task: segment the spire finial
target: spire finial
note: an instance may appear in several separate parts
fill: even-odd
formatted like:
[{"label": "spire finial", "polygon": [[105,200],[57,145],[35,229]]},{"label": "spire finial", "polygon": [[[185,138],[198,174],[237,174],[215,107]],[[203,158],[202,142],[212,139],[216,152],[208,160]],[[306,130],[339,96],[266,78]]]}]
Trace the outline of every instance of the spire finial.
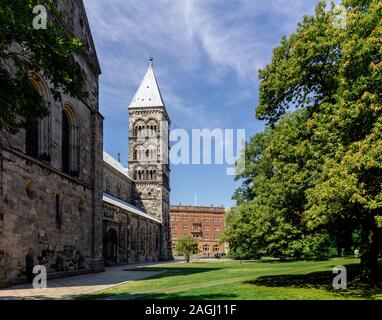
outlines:
[{"label": "spire finial", "polygon": [[153,59],[152,55],[150,55],[149,59],[149,63],[151,67],[153,64]]}]

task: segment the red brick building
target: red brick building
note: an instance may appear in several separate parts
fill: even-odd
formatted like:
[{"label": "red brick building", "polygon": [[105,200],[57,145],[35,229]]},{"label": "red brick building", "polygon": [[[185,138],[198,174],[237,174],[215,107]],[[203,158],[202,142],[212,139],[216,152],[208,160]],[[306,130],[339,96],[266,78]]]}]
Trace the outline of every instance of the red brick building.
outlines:
[{"label": "red brick building", "polygon": [[224,230],[224,215],[225,211],[224,207],[218,207],[171,205],[170,210],[170,220],[173,248],[175,248],[177,239],[178,239],[184,236],[192,236],[198,239],[199,243],[199,249],[202,254],[208,256],[213,256],[217,253],[225,253],[225,245],[219,242]]}]

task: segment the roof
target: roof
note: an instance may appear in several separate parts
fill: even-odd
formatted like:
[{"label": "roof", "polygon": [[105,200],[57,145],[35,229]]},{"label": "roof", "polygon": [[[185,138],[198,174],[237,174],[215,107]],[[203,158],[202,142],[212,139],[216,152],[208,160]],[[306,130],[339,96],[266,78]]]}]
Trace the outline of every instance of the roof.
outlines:
[{"label": "roof", "polygon": [[159,220],[149,215],[143,211],[133,205],[129,203],[114,197],[108,194],[104,193],[103,196],[103,201],[107,203],[118,207],[127,211],[159,223],[162,223]]},{"label": "roof", "polygon": [[184,205],[171,205],[170,208],[170,213],[181,212],[186,212],[193,213],[198,214],[196,213],[207,214],[224,214],[226,210],[223,206],[219,207],[209,206],[211,207],[205,206],[196,206],[188,205],[190,206]]},{"label": "roof", "polygon": [[133,179],[128,175],[128,169],[124,167],[121,163],[110,155],[105,151],[103,151],[103,161],[118,171],[131,180]]},{"label": "roof", "polygon": [[160,91],[155,75],[153,68],[153,60],[151,57],[148,69],[134,97],[129,107],[130,108],[153,107],[164,107],[164,103]]}]

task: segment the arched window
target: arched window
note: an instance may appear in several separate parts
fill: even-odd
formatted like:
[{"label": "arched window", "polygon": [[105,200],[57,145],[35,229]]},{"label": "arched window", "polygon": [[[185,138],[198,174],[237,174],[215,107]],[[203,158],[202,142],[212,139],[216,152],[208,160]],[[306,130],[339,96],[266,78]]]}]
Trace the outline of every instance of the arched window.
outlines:
[{"label": "arched window", "polygon": [[134,150],[134,153],[133,160],[137,160],[138,158],[138,150]]},{"label": "arched window", "polygon": [[214,245],[213,248],[214,253],[215,252],[219,252],[220,248],[219,249],[219,245]]},{"label": "arched window", "polygon": [[146,150],[145,154],[146,158],[149,158],[149,150]]},{"label": "arched window", "polygon": [[[25,131],[25,151],[29,156],[40,159],[46,161],[51,161],[51,116],[50,114],[45,117],[37,122],[28,126]],[[46,108],[50,113],[50,104],[51,98],[50,91],[48,87],[42,77],[38,74],[34,72],[29,72],[29,78],[32,84],[36,91],[42,98],[43,103]]]},{"label": "arched window", "polygon": [[153,137],[156,135],[157,120],[156,120],[152,118],[146,121],[147,131],[148,131],[147,134],[148,136]]},{"label": "arched window", "polygon": [[32,157],[37,158],[38,158],[39,154],[39,127],[38,123],[34,123],[29,126],[25,129],[25,150],[26,154]]},{"label": "arched window", "polygon": [[121,186],[118,184],[116,188],[116,194],[117,198],[121,198]]},{"label": "arched window", "polygon": [[111,189],[110,178],[108,176],[104,179],[106,179],[106,192],[109,193],[110,193]]},{"label": "arched window", "polygon": [[138,173],[138,180],[141,180],[142,179],[142,175],[140,170]]},{"label": "arched window", "polygon": [[57,193],[55,196],[55,202],[56,220],[56,227],[59,229],[61,229],[62,223],[62,213],[60,199],[60,197]]},{"label": "arched window", "polygon": [[79,176],[79,128],[76,115],[72,106],[68,105],[64,105],[62,112],[62,117],[61,128],[62,130],[61,145],[62,171],[73,176]]},{"label": "arched window", "polygon": [[206,244],[204,245],[203,246],[203,252],[208,252],[209,250],[209,246],[210,245]]},{"label": "arched window", "polygon": [[70,173],[70,158],[71,154],[70,141],[70,122],[66,113],[64,111],[62,114],[62,151],[61,149],[62,157],[62,171],[68,174]]}]

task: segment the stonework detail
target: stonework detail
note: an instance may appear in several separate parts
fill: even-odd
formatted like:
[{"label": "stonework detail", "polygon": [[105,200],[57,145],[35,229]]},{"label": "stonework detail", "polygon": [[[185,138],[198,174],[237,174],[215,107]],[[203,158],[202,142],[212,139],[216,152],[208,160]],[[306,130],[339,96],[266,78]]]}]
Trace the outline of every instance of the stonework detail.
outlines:
[{"label": "stonework detail", "polygon": [[157,219],[162,222],[161,237],[161,259],[173,259],[170,233],[169,214],[169,200],[170,188],[169,181],[170,171],[168,159],[169,149],[169,129],[171,122],[167,112],[154,74],[152,58],[151,57],[149,67],[142,81],[140,86],[129,107],[129,173],[135,182],[134,204]]},{"label": "stonework detail", "polygon": [[[103,164],[102,160],[103,138],[102,126],[103,118],[98,111],[98,81],[100,70],[85,11],[82,1],[69,1],[58,5],[57,10],[70,8],[68,14],[69,24],[50,11],[50,16],[70,34],[87,41],[88,47],[80,54],[74,54],[73,59],[78,67],[86,76],[86,85],[89,96],[82,101],[63,94],[61,101],[54,101],[50,94],[50,83],[46,82],[39,74],[31,71],[30,78],[35,88],[42,96],[50,112],[49,116],[39,121],[36,137],[34,152],[27,149],[31,143],[28,130],[20,130],[15,136],[1,131],[0,152],[1,167],[0,173],[0,287],[30,280],[33,266],[38,264],[46,266],[49,276],[58,276],[86,272],[100,271],[104,270],[102,254],[102,186]],[[71,156],[69,170],[64,170],[65,156],[63,146],[63,130],[64,116],[70,106],[70,120],[76,119],[76,125],[70,124],[68,146]]]},{"label": "stonework detail", "polygon": [[[163,134],[160,130],[161,122],[171,123],[164,106],[154,106],[147,109],[129,108],[130,122],[129,127],[130,141],[129,168],[125,168],[103,150],[103,118],[99,111],[99,99],[98,94],[100,69],[82,1],[57,1],[57,10],[67,12],[63,18],[51,12],[55,19],[69,34],[85,41],[87,47],[81,53],[73,56],[74,61],[80,71],[86,75],[86,86],[89,96],[82,101],[63,94],[60,101],[54,101],[50,95],[50,84],[34,71],[29,74],[35,88],[43,97],[50,112],[49,116],[41,120],[32,135],[28,128],[13,135],[0,131],[0,287],[31,281],[33,266],[44,265],[47,269],[49,278],[88,272],[104,271],[104,264],[148,262],[172,258],[169,218],[169,165],[163,161],[162,153],[168,158],[168,144],[163,149],[163,140],[168,141],[168,131]],[[143,129],[158,132],[149,148],[137,139]],[[157,99],[156,95],[160,88],[153,90],[146,99]],[[138,162],[138,150],[140,157],[150,158],[150,163]]]}]

